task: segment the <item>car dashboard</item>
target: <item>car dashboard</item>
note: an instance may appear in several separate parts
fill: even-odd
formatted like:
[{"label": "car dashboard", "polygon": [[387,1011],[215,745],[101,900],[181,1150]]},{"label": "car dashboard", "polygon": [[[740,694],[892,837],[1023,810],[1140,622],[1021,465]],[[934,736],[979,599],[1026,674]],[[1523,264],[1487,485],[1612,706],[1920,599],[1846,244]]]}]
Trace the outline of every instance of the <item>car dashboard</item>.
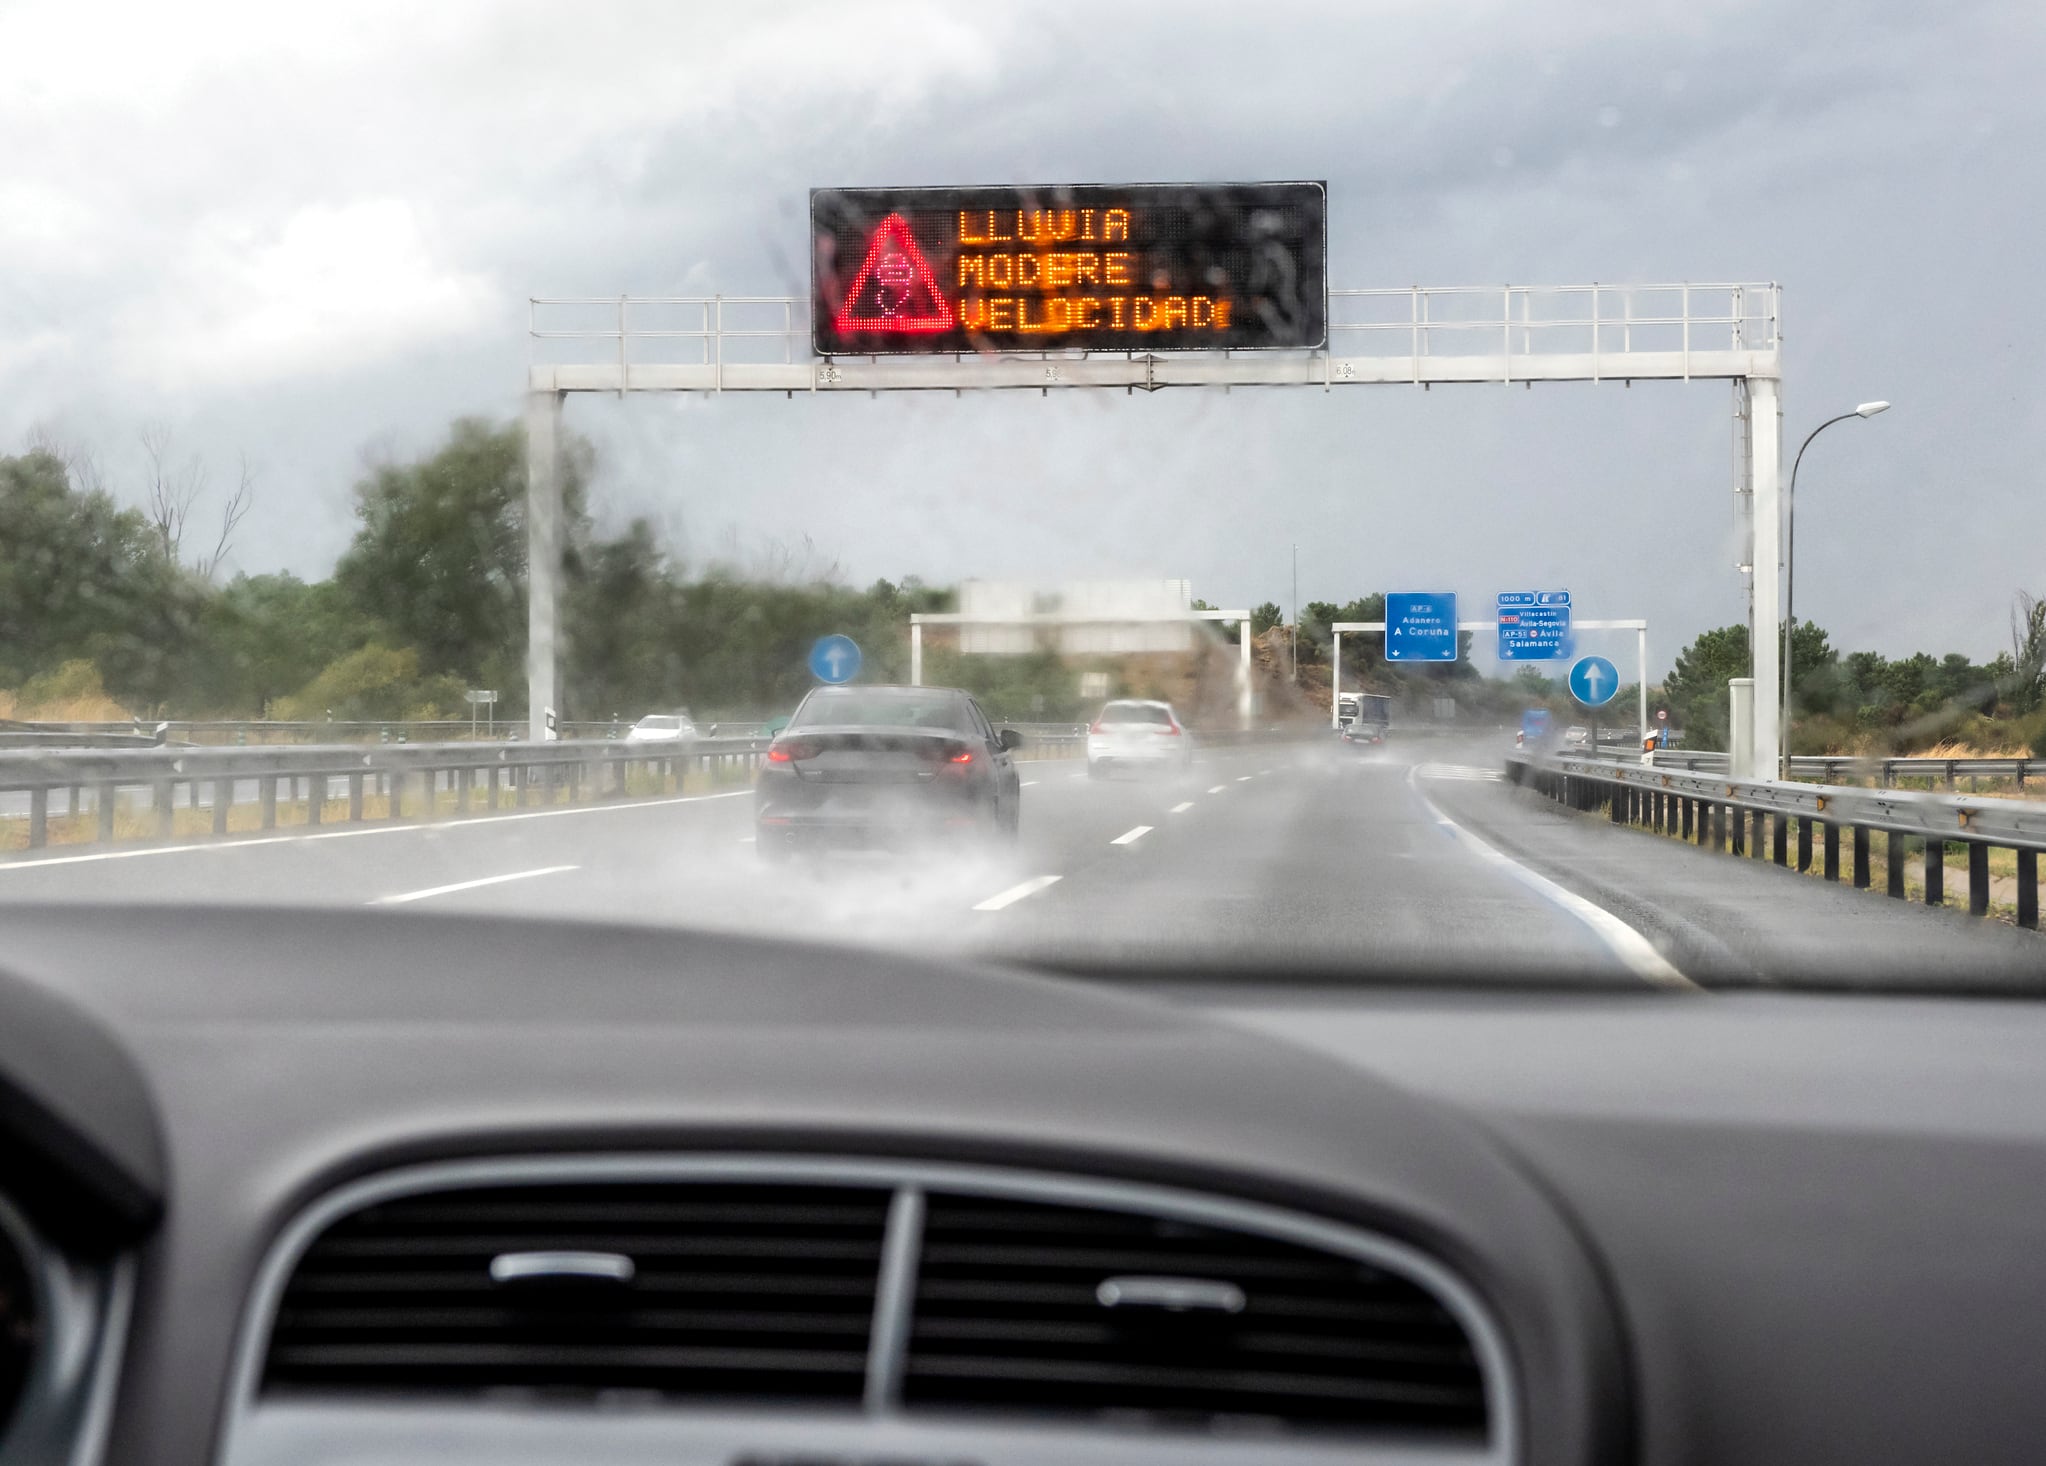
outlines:
[{"label": "car dashboard", "polygon": [[2039,1205],[2046,1196],[2046,1014],[2024,1001],[1589,992],[1458,986],[1297,987],[1268,976],[1099,982],[959,962],[645,928],[384,913],[68,908],[11,910],[0,1003],[0,1463],[718,1462],[720,1466],[1079,1462],[1782,1462],[2033,1459],[2046,1430]]}]

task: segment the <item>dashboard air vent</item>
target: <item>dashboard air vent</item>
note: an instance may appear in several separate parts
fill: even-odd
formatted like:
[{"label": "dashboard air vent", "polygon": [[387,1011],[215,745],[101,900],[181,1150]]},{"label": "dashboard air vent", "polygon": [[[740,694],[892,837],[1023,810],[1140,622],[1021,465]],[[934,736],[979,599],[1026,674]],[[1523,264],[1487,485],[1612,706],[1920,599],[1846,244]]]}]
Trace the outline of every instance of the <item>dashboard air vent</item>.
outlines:
[{"label": "dashboard air vent", "polygon": [[929,1200],[903,1391],[907,1406],[1139,1414],[1213,1425],[1324,1427],[1477,1437],[1488,1425],[1480,1366],[1462,1326],[1433,1295],[1412,1281],[1354,1258],[1226,1228],[1094,1207],[932,1194]]},{"label": "dashboard air vent", "polygon": [[640,1391],[697,1397],[858,1400],[862,1389],[890,1195],[885,1187],[663,1182],[545,1184],[442,1191],[372,1204],[329,1225],[302,1255],[283,1292],[268,1347],[263,1382],[269,1391],[376,1390],[419,1395],[493,1390]]}]

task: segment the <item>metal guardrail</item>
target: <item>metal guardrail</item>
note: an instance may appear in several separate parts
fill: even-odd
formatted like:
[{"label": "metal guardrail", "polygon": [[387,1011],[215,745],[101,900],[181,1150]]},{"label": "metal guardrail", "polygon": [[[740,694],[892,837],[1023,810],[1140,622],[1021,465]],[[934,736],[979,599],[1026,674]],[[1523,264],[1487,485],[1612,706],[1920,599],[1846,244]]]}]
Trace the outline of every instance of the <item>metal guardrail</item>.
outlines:
[{"label": "metal guardrail", "polygon": [[1924,897],[1927,905],[1944,905],[1946,846],[1963,844],[1968,860],[1969,911],[1987,915],[1991,888],[1989,853],[1998,848],[2016,852],[2016,922],[2025,928],[2038,928],[2038,854],[2046,848],[2046,805],[2028,801],[1787,781],[1742,781],[1721,775],[1585,757],[1514,755],[1505,760],[1509,780],[1581,811],[1603,809],[1614,824],[1637,824],[1712,850],[1770,858],[1780,867],[1791,864],[1794,826],[1796,870],[1811,870],[1817,836],[1826,880],[1840,880],[1842,831],[1849,835],[1852,885],[1866,890],[1872,883],[1872,832],[1885,833],[1887,893],[1900,900],[1906,896],[1905,872],[1912,841],[1922,844]]},{"label": "metal guardrail", "polygon": [[[1791,757],[1788,768],[1793,778],[1831,784],[1857,780],[1893,788],[1904,779],[1928,779],[1954,789],[1959,779],[1983,779],[2015,782],[2021,789],[2031,781],[2046,778],[2046,758],[1948,758],[1924,756],[1866,757],[1846,755],[1802,756]],[[1719,751],[1657,750],[1653,756],[1653,766],[1701,772],[1725,773],[1729,755]]]},{"label": "metal guardrail", "polygon": [[453,814],[532,803],[543,790],[549,802],[624,796],[629,775],[638,771],[660,792],[676,786],[693,769],[706,774],[750,772],[769,744],[766,738],[703,739],[687,744],[636,744],[597,739],[513,744],[470,743],[26,750],[0,751],[0,794],[26,795],[27,848],[48,845],[53,795],[65,795],[64,817],[93,816],[92,837],[105,842],[115,838],[123,793],[142,790],[152,815],[144,834],[163,838],[174,834],[179,790],[186,792],[185,808],[210,810],[212,834],[227,833],[239,788],[253,783],[261,830],[277,828],[280,788],[287,790],[286,804],[304,807],[306,824],[319,825],[338,786],[347,802],[347,821],[362,822],[373,798],[390,821],[442,813],[440,796],[451,792]]}]

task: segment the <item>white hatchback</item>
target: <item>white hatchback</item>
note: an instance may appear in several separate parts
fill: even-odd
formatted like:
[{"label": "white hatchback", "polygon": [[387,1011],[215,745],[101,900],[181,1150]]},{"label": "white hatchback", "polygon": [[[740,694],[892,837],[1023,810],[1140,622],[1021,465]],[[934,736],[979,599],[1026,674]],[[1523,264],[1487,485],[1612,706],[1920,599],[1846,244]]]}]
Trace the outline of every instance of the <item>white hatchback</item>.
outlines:
[{"label": "white hatchback", "polygon": [[685,714],[654,714],[642,718],[626,733],[626,741],[637,743],[660,742],[694,742],[700,735],[691,718]]},{"label": "white hatchback", "polygon": [[1162,701],[1125,699],[1107,702],[1089,728],[1087,739],[1088,773],[1095,777],[1121,767],[1184,768],[1192,761],[1192,738],[1170,704]]}]

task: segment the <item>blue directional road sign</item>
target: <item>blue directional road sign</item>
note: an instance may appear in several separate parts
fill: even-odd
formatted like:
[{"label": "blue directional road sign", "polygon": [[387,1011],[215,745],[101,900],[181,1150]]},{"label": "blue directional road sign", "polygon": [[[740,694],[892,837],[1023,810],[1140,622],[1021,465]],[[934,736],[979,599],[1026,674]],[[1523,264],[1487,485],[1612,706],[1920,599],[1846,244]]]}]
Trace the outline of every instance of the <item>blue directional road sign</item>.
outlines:
[{"label": "blue directional road sign", "polygon": [[1497,596],[1498,652],[1500,660],[1554,660],[1570,656],[1572,648],[1570,600],[1568,591],[1542,592],[1504,592]]},{"label": "blue directional road sign", "polygon": [[1385,604],[1385,656],[1388,661],[1419,662],[1455,662],[1458,648],[1456,600],[1454,593],[1387,593]]},{"label": "blue directional road sign", "polygon": [[1599,655],[1579,658],[1572,666],[1568,678],[1570,691],[1578,702],[1588,707],[1600,707],[1611,701],[1619,689],[1619,675],[1615,664]]},{"label": "blue directional road sign", "polygon": [[856,643],[844,635],[834,634],[820,638],[812,647],[808,661],[809,671],[822,682],[836,684],[847,682],[857,675],[862,665],[862,654]]}]

